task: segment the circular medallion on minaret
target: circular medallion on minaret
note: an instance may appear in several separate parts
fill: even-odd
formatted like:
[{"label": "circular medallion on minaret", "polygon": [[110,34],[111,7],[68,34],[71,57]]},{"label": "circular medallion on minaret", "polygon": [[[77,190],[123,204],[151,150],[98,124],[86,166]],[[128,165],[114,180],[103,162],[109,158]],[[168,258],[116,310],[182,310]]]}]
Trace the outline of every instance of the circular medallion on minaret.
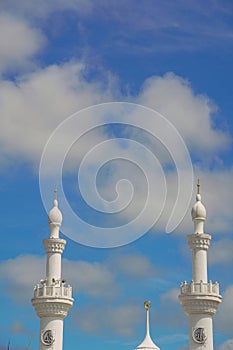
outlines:
[{"label": "circular medallion on minaret", "polygon": [[193,331],[193,340],[198,343],[200,344],[204,344],[207,338],[205,334],[205,329],[200,327],[198,328],[194,328]]},{"label": "circular medallion on minaret", "polygon": [[55,340],[54,335],[52,331],[53,330],[46,330],[42,332],[41,337],[41,341],[45,346],[49,346],[53,344]]}]

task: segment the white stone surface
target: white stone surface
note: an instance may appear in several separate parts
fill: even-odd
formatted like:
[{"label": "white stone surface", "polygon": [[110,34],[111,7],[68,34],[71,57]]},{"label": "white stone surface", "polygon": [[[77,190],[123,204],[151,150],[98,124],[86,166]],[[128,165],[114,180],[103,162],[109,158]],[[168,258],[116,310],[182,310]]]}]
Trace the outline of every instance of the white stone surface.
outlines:
[{"label": "white stone surface", "polygon": [[153,349],[160,350],[159,347],[156,346],[152,340],[150,334],[149,316],[149,314],[150,302],[145,302],[144,305],[149,305],[146,309],[146,335],[143,341],[136,349],[137,350],[144,350]]},{"label": "white stone surface", "polygon": [[[200,194],[198,193],[196,197],[196,202],[192,209],[192,219],[194,223],[194,234],[187,236],[188,241],[190,248],[192,251],[192,279],[191,283],[183,282],[181,285],[181,292],[179,296],[179,299],[185,311],[189,318],[189,338],[190,350],[213,350],[213,322],[212,318],[221,302],[222,297],[219,293],[219,284],[211,281],[208,282],[207,265],[207,251],[210,245],[211,235],[204,233],[204,223],[206,219],[206,210],[202,203]],[[197,187],[200,187],[199,182]]]},{"label": "white stone surface", "polygon": [[46,275],[45,279],[41,280],[39,284],[34,287],[34,296],[32,300],[32,304],[34,307],[37,314],[40,319],[40,350],[50,349],[57,350],[63,350],[63,321],[73,303],[72,292],[71,286],[66,286],[66,281],[61,278],[61,256],[64,250],[66,243],[65,239],[59,239],[59,231],[62,221],[62,215],[58,207],[58,203],[56,199],[54,199],[54,206],[49,215],[50,237],[43,241],[47,257],[46,268]]}]

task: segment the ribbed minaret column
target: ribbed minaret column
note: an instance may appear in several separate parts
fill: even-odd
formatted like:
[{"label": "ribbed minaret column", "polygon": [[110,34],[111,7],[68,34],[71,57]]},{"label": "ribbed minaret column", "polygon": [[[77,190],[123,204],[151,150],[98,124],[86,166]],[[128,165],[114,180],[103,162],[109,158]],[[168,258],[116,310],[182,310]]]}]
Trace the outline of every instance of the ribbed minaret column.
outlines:
[{"label": "ribbed minaret column", "polygon": [[181,294],[179,295],[179,299],[186,313],[189,317],[189,336],[190,350],[213,350],[213,324],[212,319],[217,310],[219,304],[222,298],[219,292],[219,285],[216,281],[214,285],[211,280],[208,283],[207,264],[207,251],[210,245],[211,235],[204,233],[204,223],[206,219],[206,212],[205,208],[201,202],[200,188],[200,184],[198,180],[198,192],[196,198],[196,202],[192,209],[192,217],[194,224],[194,234],[188,235],[187,238],[192,254],[192,279],[190,285],[186,281],[181,284]]},{"label": "ribbed minaret column", "polygon": [[137,350],[150,350],[148,349],[160,350],[159,347],[156,346],[152,340],[150,336],[149,316],[150,302],[151,301],[145,301],[144,303],[144,307],[146,311],[146,335],[143,341],[136,349]]},{"label": "ribbed minaret column", "polygon": [[66,241],[63,239],[59,238],[59,231],[62,221],[62,215],[58,207],[58,203],[56,199],[56,192],[55,190],[54,206],[49,215],[50,237],[43,241],[47,257],[46,268],[46,278],[40,281],[40,284],[36,285],[34,289],[34,296],[32,300],[32,303],[40,320],[40,350],[47,350],[51,349],[56,350],[62,350],[63,346],[63,320],[67,315],[69,310],[73,303],[71,286],[65,286],[66,281],[61,279],[61,256],[65,247]]}]

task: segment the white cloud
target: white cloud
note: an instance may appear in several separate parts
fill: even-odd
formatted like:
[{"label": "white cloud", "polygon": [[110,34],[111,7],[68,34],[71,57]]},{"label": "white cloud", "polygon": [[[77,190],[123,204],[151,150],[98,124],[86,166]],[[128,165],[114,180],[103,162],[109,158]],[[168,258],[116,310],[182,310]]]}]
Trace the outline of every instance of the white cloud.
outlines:
[{"label": "white cloud", "polygon": [[166,327],[173,329],[182,329],[187,323],[187,317],[185,314],[180,304],[179,306],[178,294],[179,296],[180,292],[178,288],[172,288],[172,289],[160,295],[160,315],[158,322],[166,325]]},{"label": "white cloud", "polygon": [[87,305],[82,309],[78,310],[77,316],[74,321],[81,329],[89,333],[100,333],[104,334],[108,333],[113,334],[124,337],[130,337],[134,336],[136,331],[136,327],[142,322],[143,318],[143,309],[139,306],[133,304],[129,302],[129,303],[120,305],[115,307],[110,305],[107,302],[103,305]]},{"label": "white cloud", "polygon": [[161,77],[152,77],[146,80],[143,85],[138,99],[139,103],[152,108],[159,112],[175,125],[184,140],[190,151],[202,160],[214,153],[224,149],[230,146],[230,139],[228,134],[213,127],[213,122],[212,117],[216,111],[216,107],[213,103],[207,96],[195,94],[188,81],[172,73],[168,73]]},{"label": "white cloud", "polygon": [[124,276],[127,278],[138,280],[148,279],[156,275],[156,269],[152,263],[145,257],[141,255],[131,254],[127,254],[125,255],[121,255],[113,257],[113,258],[110,262],[110,266],[112,266],[112,270],[120,276]]},{"label": "white cloud", "polygon": [[0,72],[4,72],[10,70],[16,73],[17,69],[25,69],[32,68],[32,64],[31,59],[43,47],[45,43],[45,39],[43,35],[39,29],[32,28],[27,22],[15,17],[5,13],[1,13],[0,16]]},{"label": "white cloud", "polygon": [[[11,156],[16,157],[21,157],[38,164],[43,149],[49,136],[59,123],[76,111],[100,102],[111,99],[111,90],[109,85],[104,85],[100,83],[89,83],[84,79],[83,74],[84,68],[83,64],[76,62],[71,62],[61,66],[54,65],[22,77],[15,82],[9,81],[2,81],[0,85],[0,101],[1,103],[0,112],[2,116],[2,126],[0,134],[0,138],[3,154],[3,159],[7,159]],[[64,140],[61,138],[57,148],[58,155],[62,147]],[[63,135],[64,138],[70,135]]]},{"label": "white cloud", "polygon": [[[146,257],[139,255],[139,256],[128,254],[123,255],[118,255],[113,258],[102,263],[95,262],[75,261],[71,261],[67,259],[63,259],[62,272],[62,278],[66,279],[68,284],[72,285],[74,295],[81,293],[91,298],[102,300],[111,299],[115,299],[121,291],[120,286],[118,283],[118,278],[135,279],[139,281],[149,279],[155,271],[154,267]],[[23,255],[0,263],[0,267],[1,283],[4,283],[5,290],[16,303],[28,303],[32,296],[34,285],[38,284],[41,279],[45,278],[45,268],[46,262],[44,257],[29,255]]]},{"label": "white cloud", "polygon": [[172,289],[167,292],[163,294],[162,293],[161,300],[164,302],[173,302],[177,303],[178,301],[178,295],[180,294],[180,290],[178,288],[174,288]]},{"label": "white cloud", "polygon": [[83,261],[79,261],[75,262],[64,259],[63,264],[63,275],[72,286],[75,294],[79,291],[91,297],[98,298],[112,298],[116,296],[119,290],[119,288],[115,282],[115,279],[113,274],[105,264],[97,263],[90,263]]},{"label": "white cloud", "polygon": [[33,295],[33,288],[40,280],[43,276],[43,271],[45,271],[45,263],[44,258],[29,255],[25,256],[22,255],[10,260],[4,261],[0,263],[0,267],[1,283],[4,283],[5,288],[5,292],[17,303],[28,303]]},{"label": "white cloud", "polygon": [[[33,286],[37,284],[41,279],[45,278],[45,259],[38,256],[27,255],[25,256],[20,256],[13,259],[2,262],[0,266],[1,283],[4,283],[6,293],[17,303],[28,303],[33,294]],[[115,282],[114,276],[105,264],[84,262],[80,261],[76,262],[64,259],[63,264],[63,272],[62,276],[67,279],[67,283],[70,283],[74,289],[74,294],[80,291],[85,294],[95,298],[105,298],[114,297],[118,291],[118,287]]]},{"label": "white cloud", "polygon": [[[81,109],[101,102],[112,101],[117,97],[122,99],[126,98],[119,93],[119,87],[114,78],[109,74],[105,83],[89,81],[85,78],[85,64],[73,61],[62,65],[54,65],[20,77],[16,82],[4,81],[0,84],[0,112],[2,116],[2,127],[0,133],[0,141],[2,149],[1,162],[8,162],[16,158],[29,160],[33,164],[37,166],[44,146],[48,138],[56,127],[71,114]],[[174,74],[168,74],[162,77],[153,77],[147,80],[138,96],[129,98],[135,102],[144,104],[159,111],[175,125],[191,151],[199,161],[205,161],[205,172],[201,167],[195,170],[203,183],[206,194],[202,197],[212,220],[207,226],[221,232],[225,232],[230,229],[232,196],[230,184],[233,170],[229,171],[208,169],[209,159],[230,146],[230,138],[228,134],[213,127],[212,122],[214,107],[207,97],[195,94],[187,82]],[[134,192],[136,196],[126,211],[121,213],[123,220],[131,219],[140,212],[147,195],[146,188],[142,184],[142,177],[133,169],[118,165],[113,173],[104,174],[103,187],[103,193],[107,198],[113,194],[114,181],[122,178],[121,172],[124,167],[125,176],[133,177],[135,184]],[[113,134],[97,129],[90,136],[86,136],[81,143],[76,145],[70,153],[69,163],[74,169],[85,152]],[[177,192],[177,175],[175,170],[167,172],[165,168],[168,191],[165,209],[155,229],[164,230],[168,218],[175,203]],[[130,128],[126,128],[125,135],[134,138],[154,151],[162,165],[174,165],[167,152],[153,144],[151,138]],[[63,153],[66,142],[69,142],[71,133],[75,131],[67,129],[56,144],[53,162],[49,168],[58,170],[55,166],[59,155]],[[138,152],[137,156],[147,163],[150,175],[154,177],[154,185],[159,184],[158,189],[161,190],[161,179],[157,179],[154,169],[145,155]],[[158,213],[161,205],[160,201],[154,201],[148,216],[148,220],[154,213]],[[188,214],[178,231],[183,232],[190,228],[190,218]],[[122,153],[123,148],[120,143],[115,143],[116,152]],[[153,127],[154,120],[150,120],[146,125],[149,129]],[[124,148],[125,153],[134,151],[132,147]],[[93,165],[98,162],[98,158],[92,156]],[[225,186],[215,186],[220,180]],[[178,214],[183,215],[184,209],[180,205],[178,209],[183,211]],[[106,149],[106,156],[107,160],[110,149]],[[139,120],[142,116],[136,114],[135,118]],[[219,206],[219,198],[225,205]],[[172,135],[166,135],[167,138],[173,139]],[[127,196],[127,191],[123,191],[123,195]],[[182,182],[182,186],[190,185]],[[213,199],[218,197],[218,201]]]}]

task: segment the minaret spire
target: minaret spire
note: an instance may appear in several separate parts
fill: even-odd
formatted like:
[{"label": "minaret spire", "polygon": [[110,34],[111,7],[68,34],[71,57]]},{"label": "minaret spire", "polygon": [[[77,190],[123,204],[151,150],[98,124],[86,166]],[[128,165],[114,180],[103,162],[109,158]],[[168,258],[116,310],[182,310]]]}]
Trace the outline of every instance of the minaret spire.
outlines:
[{"label": "minaret spire", "polygon": [[137,350],[141,349],[142,350],[146,350],[153,349],[160,350],[154,343],[151,338],[150,336],[150,332],[149,315],[149,310],[151,305],[150,301],[145,301],[144,303],[144,307],[146,311],[146,335],[143,341],[136,349]]},{"label": "minaret spire", "polygon": [[48,216],[48,220],[50,228],[50,237],[53,238],[59,238],[59,230],[62,223],[62,214],[58,207],[57,192],[57,187],[55,187],[54,190],[54,199],[53,203],[54,205],[52,209],[50,211]]},{"label": "minaret spire", "polygon": [[150,301],[145,301],[144,303],[144,307],[146,311],[146,336],[150,338],[150,331],[149,316],[149,309],[151,304]]},{"label": "minaret spire", "polygon": [[207,264],[207,251],[210,245],[211,235],[204,233],[204,223],[206,219],[206,210],[201,201],[200,188],[200,181],[198,178],[196,201],[192,209],[192,219],[194,223],[194,233],[187,236],[188,243],[192,252],[192,279],[190,284],[184,281],[181,285],[181,292],[179,296],[179,299],[186,313],[189,317],[189,334],[190,350],[201,350],[205,345],[205,350],[213,350],[213,328],[212,319],[217,310],[219,304],[222,298],[219,292],[219,285],[216,281],[214,285],[211,280],[208,283]]},{"label": "minaret spire", "polygon": [[194,221],[194,233],[204,233],[204,223],[206,219],[206,210],[204,206],[201,201],[200,186],[200,179],[198,179],[197,185],[197,189],[196,202],[193,207],[191,212],[193,223]]},{"label": "minaret spire", "polygon": [[197,194],[200,194],[200,178],[198,178],[197,185]]},{"label": "minaret spire", "polygon": [[66,243],[64,239],[59,238],[59,229],[62,223],[62,214],[58,208],[57,193],[56,187],[54,190],[54,206],[49,213],[48,218],[50,229],[50,237],[43,241],[47,257],[46,270],[46,277],[39,282],[42,284],[37,284],[34,289],[34,296],[32,300],[32,303],[40,320],[40,350],[47,350],[51,349],[56,350],[62,350],[63,346],[63,320],[67,315],[69,310],[73,303],[72,292],[71,286],[65,286],[66,281],[61,278],[61,256],[64,250]]},{"label": "minaret spire", "polygon": [[55,186],[54,189],[54,200],[57,200],[57,195],[58,189],[57,191],[57,186]]}]

